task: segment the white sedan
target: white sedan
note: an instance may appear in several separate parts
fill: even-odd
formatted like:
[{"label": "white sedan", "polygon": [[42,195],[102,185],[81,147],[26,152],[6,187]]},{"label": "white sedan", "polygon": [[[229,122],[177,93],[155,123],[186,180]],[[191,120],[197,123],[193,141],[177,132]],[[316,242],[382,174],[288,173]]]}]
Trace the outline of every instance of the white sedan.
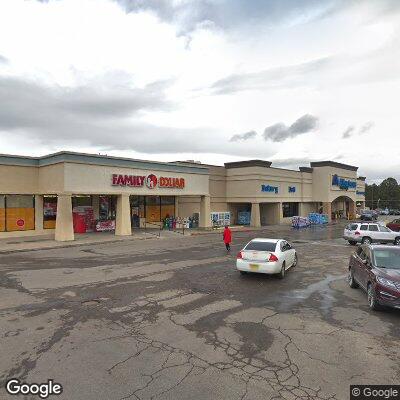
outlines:
[{"label": "white sedan", "polygon": [[286,270],[297,265],[298,259],[296,251],[288,242],[282,239],[274,239],[256,238],[252,240],[238,253],[236,265],[238,270],[243,274],[250,272],[270,274],[278,274],[281,279],[285,277]]}]

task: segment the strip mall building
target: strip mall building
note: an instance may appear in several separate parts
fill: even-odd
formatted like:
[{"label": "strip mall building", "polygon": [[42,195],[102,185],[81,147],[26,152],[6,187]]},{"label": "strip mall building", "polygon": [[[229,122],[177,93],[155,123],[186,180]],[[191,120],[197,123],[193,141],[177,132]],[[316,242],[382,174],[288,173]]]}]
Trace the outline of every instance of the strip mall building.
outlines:
[{"label": "strip mall building", "polygon": [[256,160],[226,163],[223,167],[187,162],[157,162],[70,152],[62,152],[42,157],[25,157],[0,154],[0,237],[36,235],[54,232],[56,240],[65,241],[74,239],[74,210],[90,209],[96,222],[114,223],[116,235],[130,235],[133,229],[146,223],[157,224],[167,216],[180,218],[196,217],[200,227],[210,227],[216,217],[228,215],[230,224],[246,223],[255,227],[272,224],[289,223],[293,215],[307,216],[309,212],[322,212],[331,217],[355,217],[356,207],[363,208],[365,204],[365,177],[357,177],[357,167],[330,161],[312,162],[308,167],[300,167],[298,171],[273,167],[271,162]]}]

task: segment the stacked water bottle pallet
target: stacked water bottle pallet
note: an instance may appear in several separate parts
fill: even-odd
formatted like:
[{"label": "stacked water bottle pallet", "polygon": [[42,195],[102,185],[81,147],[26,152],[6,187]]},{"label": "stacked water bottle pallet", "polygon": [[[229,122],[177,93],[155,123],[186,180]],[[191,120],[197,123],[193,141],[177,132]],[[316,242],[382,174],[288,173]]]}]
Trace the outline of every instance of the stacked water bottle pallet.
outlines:
[{"label": "stacked water bottle pallet", "polygon": [[314,213],[310,213],[308,217],[309,220],[312,225],[318,225],[327,224],[328,222],[328,216],[325,214]]},{"label": "stacked water bottle pallet", "polygon": [[295,228],[302,228],[307,227],[311,224],[310,223],[309,219],[305,217],[295,216],[293,217],[292,218],[292,227]]}]

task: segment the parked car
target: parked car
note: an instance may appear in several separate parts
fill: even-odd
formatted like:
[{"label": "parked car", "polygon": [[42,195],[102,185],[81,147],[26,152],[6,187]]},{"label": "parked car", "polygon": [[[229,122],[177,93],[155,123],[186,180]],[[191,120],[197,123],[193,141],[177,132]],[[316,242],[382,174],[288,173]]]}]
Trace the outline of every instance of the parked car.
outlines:
[{"label": "parked car", "polygon": [[386,228],[387,227],[393,231],[399,232],[400,230],[400,219],[396,219],[386,224]]},{"label": "parked car", "polygon": [[364,210],[361,214],[360,219],[363,221],[373,221],[377,220],[377,214],[374,212],[370,210]]},{"label": "parked car", "polygon": [[383,306],[388,306],[400,309],[400,248],[396,247],[380,245],[361,245],[350,258],[349,265],[348,282],[351,288],[355,288],[360,287],[367,292],[369,307],[374,310],[378,310]]},{"label": "parked car", "polygon": [[389,211],[389,215],[400,215],[400,211],[396,209],[390,209]]},{"label": "parked car", "polygon": [[392,243],[396,245],[400,245],[400,233],[393,231],[387,227],[377,223],[366,222],[364,223],[352,223],[347,225],[344,230],[343,238],[348,241],[351,245],[355,245],[357,243],[367,244],[376,243]]},{"label": "parked car", "polygon": [[382,215],[389,215],[390,212],[388,208],[381,210],[380,213]]},{"label": "parked car", "polygon": [[279,278],[283,279],[286,273],[286,270],[297,265],[298,261],[296,250],[286,241],[282,239],[274,239],[256,238],[247,243],[246,245],[237,255],[236,267],[242,275],[251,272],[269,274],[275,274],[279,275]]}]

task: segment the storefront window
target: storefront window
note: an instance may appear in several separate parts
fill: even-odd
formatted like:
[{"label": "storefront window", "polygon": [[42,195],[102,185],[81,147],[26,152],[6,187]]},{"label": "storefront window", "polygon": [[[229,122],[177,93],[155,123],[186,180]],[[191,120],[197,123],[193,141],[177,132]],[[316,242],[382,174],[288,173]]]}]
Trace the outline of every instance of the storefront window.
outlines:
[{"label": "storefront window", "polygon": [[161,220],[162,220],[167,217],[170,217],[175,215],[175,197],[173,196],[161,196]]},{"label": "storefront window", "polygon": [[43,228],[46,229],[55,229],[56,222],[57,208],[57,197],[55,196],[44,196],[43,199]]},{"label": "storefront window", "polygon": [[160,197],[158,196],[147,196],[145,200],[145,206],[146,204],[145,211],[146,209],[145,215],[147,223],[148,222],[161,222]]},{"label": "storefront window", "polygon": [[7,195],[5,200],[6,210],[6,231],[18,231],[35,230],[35,220],[34,195]]},{"label": "storefront window", "polygon": [[112,195],[108,196],[99,196],[99,220],[103,221],[110,220],[115,220],[116,216],[116,202],[117,200],[116,196],[110,196]]},{"label": "storefront window", "polygon": [[0,232],[6,231],[5,230],[6,225],[5,222],[5,197],[4,195],[0,195]]},{"label": "storefront window", "polygon": [[140,225],[140,218],[145,218],[145,197],[143,196],[130,196],[131,207],[131,211],[132,223],[133,227],[139,227]]},{"label": "storefront window", "polygon": [[299,214],[299,203],[295,202],[284,202],[283,204],[282,202],[283,216],[285,218],[291,217],[295,216],[298,216]]},{"label": "storefront window", "polygon": [[168,216],[171,217],[175,215],[175,196],[131,196],[130,201],[131,205],[131,209],[132,221],[133,226],[139,226],[139,218],[146,218],[146,222],[160,222]]},{"label": "storefront window", "polygon": [[81,206],[92,206],[92,197],[90,196],[73,196],[72,199],[72,208],[78,207]]}]

